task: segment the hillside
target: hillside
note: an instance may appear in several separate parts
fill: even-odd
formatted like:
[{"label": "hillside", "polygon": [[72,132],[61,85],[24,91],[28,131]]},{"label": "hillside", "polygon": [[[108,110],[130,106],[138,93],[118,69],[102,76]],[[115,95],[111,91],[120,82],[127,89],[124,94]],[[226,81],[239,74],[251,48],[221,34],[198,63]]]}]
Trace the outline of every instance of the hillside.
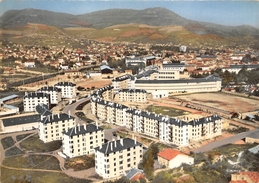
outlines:
[{"label": "hillside", "polygon": [[142,10],[122,9],[112,9],[93,12],[80,15],[73,15],[65,13],[60,13],[43,10],[32,9],[16,10],[11,10],[4,13],[0,18],[0,24],[2,28],[1,32],[3,33],[2,37],[8,35],[31,36],[35,39],[39,33],[42,39],[44,36],[57,35],[88,39],[93,39],[105,41],[118,41],[162,43],[166,43],[171,42],[183,44],[198,45],[208,43],[208,45],[229,45],[233,46],[243,44],[250,46],[258,43],[259,30],[251,26],[246,25],[238,26],[226,26],[210,23],[188,20],[165,8],[150,8]]}]

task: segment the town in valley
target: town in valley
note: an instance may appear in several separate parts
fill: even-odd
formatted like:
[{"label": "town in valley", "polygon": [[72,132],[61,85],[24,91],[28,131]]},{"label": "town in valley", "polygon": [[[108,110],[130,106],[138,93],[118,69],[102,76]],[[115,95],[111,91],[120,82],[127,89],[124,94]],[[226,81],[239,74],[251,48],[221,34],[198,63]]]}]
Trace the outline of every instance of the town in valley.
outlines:
[{"label": "town in valley", "polygon": [[[83,16],[69,23],[78,25],[66,28],[35,22],[28,22],[15,28],[10,24],[13,14],[6,12],[1,19],[5,27],[1,28],[0,57],[0,150],[0,183],[21,183],[62,182],[88,183],[93,182],[114,183],[161,182],[166,183],[183,182],[196,183],[237,183],[241,182],[254,183],[259,182],[259,48],[258,40],[259,29],[254,30],[254,35],[243,35],[240,39],[215,33],[204,33],[206,25],[190,23],[186,25],[170,26],[156,26],[149,24],[118,24],[96,29],[90,26],[96,24],[84,22]],[[166,9],[152,9],[152,15]],[[38,12],[28,8],[25,12]],[[32,20],[30,15],[28,21]]]}]

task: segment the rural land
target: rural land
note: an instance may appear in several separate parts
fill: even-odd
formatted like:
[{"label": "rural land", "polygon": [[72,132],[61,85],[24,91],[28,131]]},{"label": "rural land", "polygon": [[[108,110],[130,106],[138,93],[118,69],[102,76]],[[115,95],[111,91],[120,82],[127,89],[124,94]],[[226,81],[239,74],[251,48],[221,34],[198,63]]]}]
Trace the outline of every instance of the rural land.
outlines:
[{"label": "rural land", "polygon": [[9,10],[0,17],[0,170],[0,183],[88,183],[92,182],[115,183],[188,183],[259,183],[259,33],[259,29],[247,25],[239,26],[228,26],[188,20],[165,8],[151,8],[142,10],[112,9],[77,15],[29,8],[21,10]]}]

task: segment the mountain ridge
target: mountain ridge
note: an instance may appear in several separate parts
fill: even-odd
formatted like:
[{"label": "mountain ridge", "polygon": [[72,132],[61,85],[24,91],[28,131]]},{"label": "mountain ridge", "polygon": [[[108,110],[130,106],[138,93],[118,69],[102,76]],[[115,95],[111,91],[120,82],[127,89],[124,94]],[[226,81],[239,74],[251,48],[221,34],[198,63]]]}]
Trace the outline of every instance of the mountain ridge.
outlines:
[{"label": "mountain ridge", "polygon": [[216,34],[222,36],[232,36],[230,35],[238,36],[253,35],[259,36],[259,29],[248,25],[232,26],[221,25],[207,22],[203,22],[191,20],[185,18],[180,16],[172,11],[162,7],[155,7],[141,10],[127,9],[111,9],[95,11],[94,12],[77,15],[73,15],[68,13],[55,12],[46,10],[34,9],[30,8],[21,10],[10,10],[4,13],[0,18],[0,27],[4,28],[8,27],[12,27],[16,25],[23,25],[27,23],[38,23],[55,26],[61,28],[82,26],[83,27],[90,27],[102,29],[103,28],[119,24],[127,24],[132,23],[143,24],[147,24],[151,26],[158,26],[179,25],[184,27],[191,32],[198,34]]}]

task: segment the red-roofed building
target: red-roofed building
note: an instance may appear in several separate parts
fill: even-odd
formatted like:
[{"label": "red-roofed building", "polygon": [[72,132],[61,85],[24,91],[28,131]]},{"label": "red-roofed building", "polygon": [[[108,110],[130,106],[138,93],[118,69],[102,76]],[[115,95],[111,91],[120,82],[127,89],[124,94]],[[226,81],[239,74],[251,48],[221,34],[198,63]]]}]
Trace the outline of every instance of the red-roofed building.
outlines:
[{"label": "red-roofed building", "polygon": [[176,168],[182,165],[183,164],[187,164],[191,165],[194,164],[194,158],[191,157],[177,150],[171,149],[167,148],[169,149],[165,149],[158,153],[158,162],[161,166],[162,165],[166,166],[166,168]]},{"label": "red-roofed building", "polygon": [[235,174],[233,174],[231,175],[231,179],[230,183],[259,183],[259,172],[239,172]]}]

